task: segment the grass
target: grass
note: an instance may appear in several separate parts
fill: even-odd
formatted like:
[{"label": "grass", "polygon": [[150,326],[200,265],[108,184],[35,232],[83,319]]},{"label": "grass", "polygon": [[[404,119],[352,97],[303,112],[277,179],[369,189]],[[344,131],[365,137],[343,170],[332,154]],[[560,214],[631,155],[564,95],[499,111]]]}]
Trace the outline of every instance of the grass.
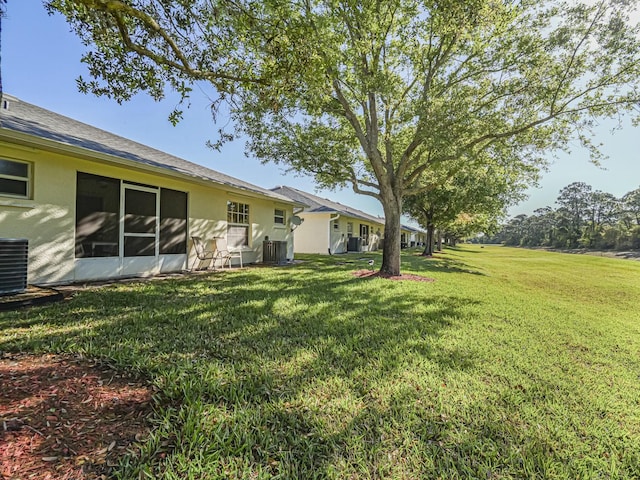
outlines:
[{"label": "grass", "polygon": [[144,443],[141,456],[124,458],[117,478],[213,479],[220,478],[284,479],[461,478],[496,479],[631,479],[640,477],[640,307],[640,262],[497,247],[463,246],[428,260],[406,251],[402,259],[403,271],[435,278],[435,283],[409,282],[354,278],[351,271],[364,267],[335,257],[305,256],[304,263],[288,268],[254,268],[189,278],[125,284],[81,293],[66,303],[0,314],[0,351],[75,352],[106,358],[120,367],[147,375],[158,389],[154,434]]}]

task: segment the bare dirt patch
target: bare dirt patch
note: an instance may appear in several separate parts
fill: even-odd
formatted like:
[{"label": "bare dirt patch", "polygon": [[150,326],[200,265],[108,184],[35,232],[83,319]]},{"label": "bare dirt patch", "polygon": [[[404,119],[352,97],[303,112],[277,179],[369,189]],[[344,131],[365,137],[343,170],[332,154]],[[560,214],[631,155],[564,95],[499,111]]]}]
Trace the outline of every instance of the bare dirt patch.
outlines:
[{"label": "bare dirt patch", "polygon": [[112,469],[124,454],[137,452],[135,443],[145,438],[149,432],[148,417],[151,412],[152,389],[143,382],[91,360],[75,356],[49,355],[8,355],[0,356],[0,480],[26,479],[57,480],[67,479],[82,480],[108,478]]},{"label": "bare dirt patch", "polygon": [[353,272],[353,275],[359,278],[381,278],[389,280],[398,281],[406,281],[427,282],[431,282],[435,281],[434,279],[417,275],[411,274],[403,274],[395,276],[389,275],[384,274],[379,271],[363,270],[358,270]]}]

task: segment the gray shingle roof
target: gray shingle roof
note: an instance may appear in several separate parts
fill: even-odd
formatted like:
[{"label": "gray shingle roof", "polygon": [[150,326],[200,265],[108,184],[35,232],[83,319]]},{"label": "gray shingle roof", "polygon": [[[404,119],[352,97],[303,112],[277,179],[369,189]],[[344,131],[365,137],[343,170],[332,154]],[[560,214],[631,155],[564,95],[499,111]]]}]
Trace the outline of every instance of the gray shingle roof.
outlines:
[{"label": "gray shingle roof", "polygon": [[287,197],[294,201],[309,206],[303,211],[311,213],[338,213],[342,215],[377,223],[384,224],[384,218],[377,217],[357,209],[347,206],[341,204],[291,187],[285,186],[277,186],[271,190]]},{"label": "gray shingle roof", "polygon": [[0,106],[0,131],[9,130],[56,142],[60,144],[81,148],[91,152],[108,155],[140,164],[163,169],[175,173],[225,186],[232,187],[262,195],[275,200],[291,203],[290,199],[274,192],[177,157],[75,120],[20,100],[7,94],[3,94],[3,104],[8,102],[8,109],[4,105]]},{"label": "gray shingle roof", "polygon": [[402,224],[404,225],[401,225],[402,228],[408,231],[416,233],[424,233],[421,229],[408,225]]}]

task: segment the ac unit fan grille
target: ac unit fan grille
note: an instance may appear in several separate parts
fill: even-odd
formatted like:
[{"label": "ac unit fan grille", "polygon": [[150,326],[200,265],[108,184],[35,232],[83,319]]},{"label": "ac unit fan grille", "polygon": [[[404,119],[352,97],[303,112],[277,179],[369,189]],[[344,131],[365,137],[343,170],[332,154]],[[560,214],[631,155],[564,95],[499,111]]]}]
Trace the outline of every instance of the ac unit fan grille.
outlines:
[{"label": "ac unit fan grille", "polygon": [[28,249],[28,240],[24,239],[6,239],[0,238],[0,295],[19,293],[23,291],[27,288]]}]

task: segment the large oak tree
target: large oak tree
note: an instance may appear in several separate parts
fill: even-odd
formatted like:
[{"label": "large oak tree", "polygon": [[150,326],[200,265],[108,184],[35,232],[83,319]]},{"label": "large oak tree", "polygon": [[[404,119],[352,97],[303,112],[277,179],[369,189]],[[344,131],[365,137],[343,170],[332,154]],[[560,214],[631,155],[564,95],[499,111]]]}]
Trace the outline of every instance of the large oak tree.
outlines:
[{"label": "large oak tree", "polygon": [[170,87],[187,97],[194,81],[210,82],[221,95],[215,101],[228,103],[237,131],[249,137],[248,150],[263,161],[282,162],[294,169],[314,175],[321,185],[351,185],[355,192],[379,198],[385,214],[385,243],[381,271],[391,274],[400,273],[400,218],[404,196],[421,193],[421,176],[435,165],[450,162],[481,162],[488,154],[531,165],[541,164],[544,151],[566,148],[575,139],[597,154],[597,146],[590,142],[595,119],[634,110],[640,99],[637,85],[640,78],[638,28],[629,22],[636,3],[630,0],[591,1],[586,5],[565,1],[487,0],[49,0],[48,8],[62,12],[90,49],[84,58],[94,78],[80,81],[80,89],[124,101],[143,89],[158,99]]}]

